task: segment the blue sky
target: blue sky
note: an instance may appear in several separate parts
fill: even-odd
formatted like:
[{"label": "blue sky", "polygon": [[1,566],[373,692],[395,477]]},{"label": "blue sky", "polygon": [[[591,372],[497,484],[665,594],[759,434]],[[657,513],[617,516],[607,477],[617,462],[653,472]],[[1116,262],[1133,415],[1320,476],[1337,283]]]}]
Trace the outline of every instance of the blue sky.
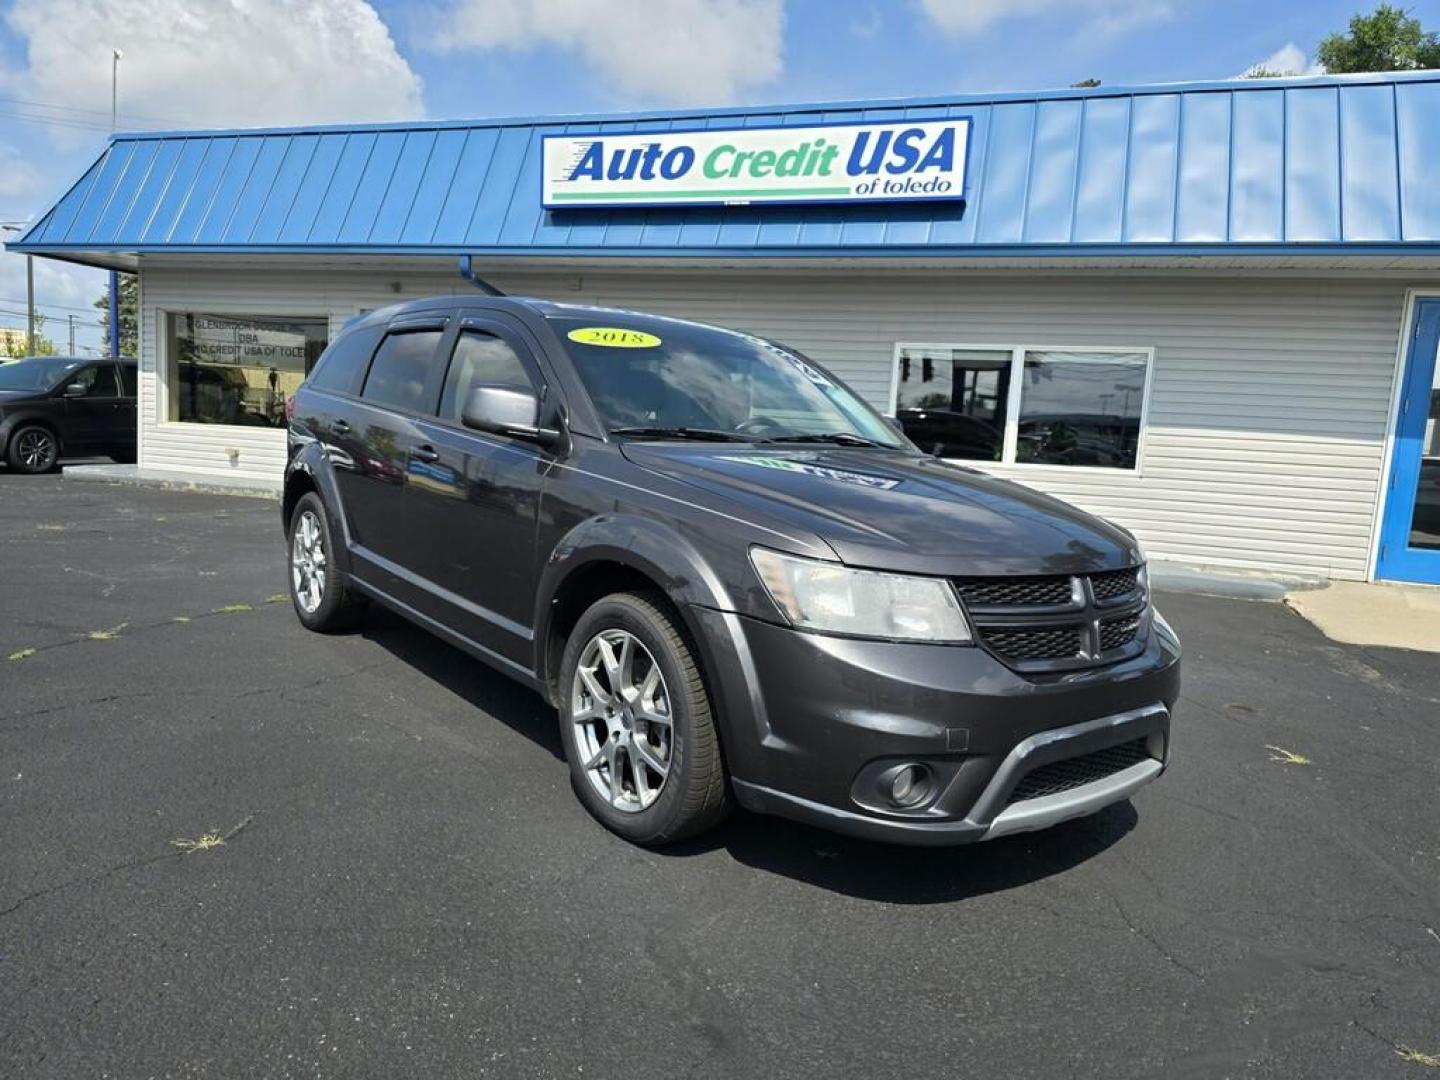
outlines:
[{"label": "blue sky", "polygon": [[[1093,76],[1111,85],[1229,78],[1258,63],[1304,71],[1320,38],[1373,5],[1340,0],[1281,3],[1261,0],[423,0],[250,0],[243,6],[219,0],[14,0],[0,4],[0,222],[22,221],[41,212],[102,148],[109,123],[111,47],[119,48],[121,127],[199,127],[612,111],[656,107],[871,98],[1050,88]],[[36,289],[54,335],[63,339],[65,315],[83,317],[80,345],[99,344],[87,306],[98,291],[100,275],[40,260]],[[23,259],[0,255],[0,326],[15,326],[24,292]],[[1440,28],[1440,0],[1408,4],[1428,26]]]}]

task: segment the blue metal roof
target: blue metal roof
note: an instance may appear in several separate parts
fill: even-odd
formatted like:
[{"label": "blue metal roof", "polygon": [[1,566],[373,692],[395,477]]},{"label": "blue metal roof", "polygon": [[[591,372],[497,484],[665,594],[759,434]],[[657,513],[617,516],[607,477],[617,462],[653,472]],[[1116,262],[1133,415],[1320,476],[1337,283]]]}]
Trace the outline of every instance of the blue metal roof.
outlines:
[{"label": "blue metal roof", "polygon": [[[155,252],[579,255],[1055,255],[1264,251],[1411,251],[1440,249],[1440,72],[1423,72],[1015,94],[588,117],[118,134],[74,186],[10,249],[78,257]],[[934,118],[972,117],[967,203],[723,207],[544,211],[539,203],[541,135]]]}]

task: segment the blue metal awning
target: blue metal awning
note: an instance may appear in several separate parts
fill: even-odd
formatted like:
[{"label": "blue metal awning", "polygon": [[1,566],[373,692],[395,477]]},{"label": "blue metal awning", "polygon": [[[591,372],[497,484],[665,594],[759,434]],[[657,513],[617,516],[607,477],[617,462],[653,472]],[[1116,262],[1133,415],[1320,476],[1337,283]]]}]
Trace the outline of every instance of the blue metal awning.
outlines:
[{"label": "blue metal awning", "polygon": [[[747,256],[1188,254],[1254,251],[1329,252],[1436,252],[1440,243],[1440,74],[1427,72],[1128,88],[598,117],[187,132],[120,133],[71,189],[10,249],[86,260],[158,252],[226,253]],[[676,128],[790,125],[971,116],[968,203],[543,210],[540,198],[540,146],[544,134],[660,131]]]}]

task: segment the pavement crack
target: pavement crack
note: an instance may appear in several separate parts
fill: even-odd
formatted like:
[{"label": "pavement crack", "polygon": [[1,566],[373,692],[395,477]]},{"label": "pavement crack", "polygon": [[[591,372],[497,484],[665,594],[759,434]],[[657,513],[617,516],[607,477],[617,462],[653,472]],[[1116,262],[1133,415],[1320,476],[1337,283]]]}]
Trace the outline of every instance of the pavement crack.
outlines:
[{"label": "pavement crack", "polygon": [[[174,850],[125,860],[98,871],[35,890],[22,896],[9,906],[0,910],[0,919],[13,914],[32,901],[56,894],[76,886],[87,886],[96,884],[126,871],[184,857],[187,852],[183,850]],[[247,815],[223,836],[224,841],[228,841],[250,825],[257,815],[253,813]]]},{"label": "pavement crack", "polygon": [[1143,940],[1167,962],[1198,980],[1203,982],[1205,977],[1202,973],[1178,958],[1153,935],[1134,920],[1116,896],[1106,893],[1128,929]]}]

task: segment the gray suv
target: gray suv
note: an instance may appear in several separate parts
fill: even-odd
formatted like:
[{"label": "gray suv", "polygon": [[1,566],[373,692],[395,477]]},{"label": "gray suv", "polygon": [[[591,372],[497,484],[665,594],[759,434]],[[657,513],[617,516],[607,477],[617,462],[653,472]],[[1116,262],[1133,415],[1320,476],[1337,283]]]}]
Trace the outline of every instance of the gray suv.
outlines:
[{"label": "gray suv", "polygon": [[714,826],[734,803],[849,833],[905,843],[953,844],[1039,828],[1118,802],[1163,772],[1179,681],[1180,644],[1151,604],[1142,551],[1126,531],[1027,488],[926,456],[833,375],[792,348],[748,334],[627,311],[480,295],[423,300],[369,313],[336,337],[291,402],[283,515],[294,609],[305,627],[328,632],[351,626],[368,601],[384,605],[542,695],[556,708],[575,793],[601,823],[638,844],[665,844]]}]

